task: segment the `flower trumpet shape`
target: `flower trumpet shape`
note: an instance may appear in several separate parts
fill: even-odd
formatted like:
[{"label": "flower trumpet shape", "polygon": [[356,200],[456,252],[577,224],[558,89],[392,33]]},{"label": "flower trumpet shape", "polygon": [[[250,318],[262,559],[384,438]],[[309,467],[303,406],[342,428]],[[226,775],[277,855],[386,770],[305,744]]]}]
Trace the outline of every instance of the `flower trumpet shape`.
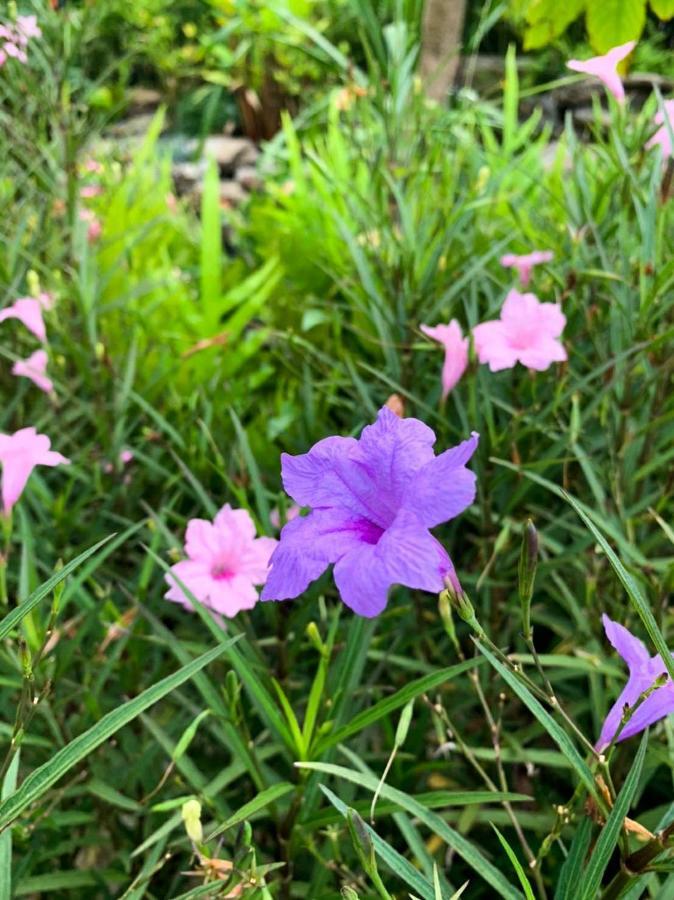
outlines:
[{"label": "flower trumpet shape", "polygon": [[12,374],[28,378],[41,390],[47,393],[53,393],[53,383],[46,373],[48,358],[45,350],[39,349],[32,354],[26,360],[17,360],[12,367]]},{"label": "flower trumpet shape", "polygon": [[624,86],[617,70],[618,64],[629,55],[636,45],[636,41],[630,41],[609,50],[606,54],[583,61],[573,59],[568,61],[567,67],[574,71],[594,76],[600,80],[619,103],[623,103],[625,98]]},{"label": "flower trumpet shape", "polygon": [[460,325],[456,320],[452,320],[448,325],[441,324],[434,326],[420,325],[420,330],[428,337],[444,346],[445,357],[441,376],[443,401],[463,375],[468,365],[468,338],[463,337]]},{"label": "flower trumpet shape", "polygon": [[2,497],[4,514],[8,514],[20,497],[33,469],[38,465],[55,466],[62,464],[69,464],[70,460],[59,453],[51,450],[51,441],[46,435],[38,434],[34,427],[28,427],[11,434],[0,434],[0,461],[2,465]]},{"label": "flower trumpet shape", "polygon": [[524,287],[528,284],[530,280],[532,269],[537,265],[552,261],[554,254],[550,251],[533,251],[525,255],[509,254],[504,255],[500,260],[501,265],[506,268],[514,268],[518,271],[521,283]]},{"label": "flower trumpet shape", "polygon": [[308,453],[296,456],[282,454],[283,487],[298,505],[311,507],[311,512],[286,524],[271,559],[271,570],[261,596],[263,600],[280,600],[296,598],[333,563],[335,582],[344,603],[360,616],[375,617],[386,607],[389,588],[395,584],[437,593],[443,590],[447,578],[459,587],[452,562],[443,547],[428,530],[457,516],[471,504],[475,496],[475,475],[464,467],[477,448],[478,434],[436,457],[434,453],[435,433],[426,425],[415,418],[401,419],[385,407],[380,410],[376,422],[363,430],[360,438],[333,436],[317,442]]}]

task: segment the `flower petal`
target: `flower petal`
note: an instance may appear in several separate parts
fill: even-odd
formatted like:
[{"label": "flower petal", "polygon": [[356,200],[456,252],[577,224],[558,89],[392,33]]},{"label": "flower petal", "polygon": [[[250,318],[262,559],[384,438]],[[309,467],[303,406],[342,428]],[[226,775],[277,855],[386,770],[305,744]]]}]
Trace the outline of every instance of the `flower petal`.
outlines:
[{"label": "flower petal", "polygon": [[391,582],[381,560],[377,557],[375,545],[361,544],[341,558],[334,567],[334,579],[342,600],[352,610],[359,615],[369,618],[379,615],[386,607],[389,589]]},{"label": "flower petal", "polygon": [[358,442],[353,438],[334,436],[320,441],[307,453],[295,456],[284,453],[281,457],[283,485],[287,493],[301,506],[321,507],[338,505],[337,500],[345,491],[341,475],[343,464],[350,461],[358,446]]},{"label": "flower petal", "polygon": [[496,320],[482,323],[474,327],[472,332],[477,355],[480,363],[489,365],[490,371],[494,372],[514,367],[518,359],[518,352],[509,345],[504,325],[501,321]]},{"label": "flower petal", "polygon": [[630,632],[626,627],[610,619],[607,615],[603,613],[602,621],[607,639],[627,664],[630,671],[638,671],[648,665],[651,657],[644,643]]},{"label": "flower petal", "polygon": [[476,491],[476,475],[465,467],[465,463],[471,458],[477,447],[479,436],[474,432],[471,438],[437,456],[417,472],[407,488],[404,499],[404,507],[415,512],[425,528],[432,528],[457,516],[474,502]]},{"label": "flower petal", "polygon": [[440,593],[444,587],[444,579],[453,568],[451,561],[443,547],[428,531],[418,515],[406,509],[401,509],[392,525],[384,534],[376,546],[376,558],[382,562],[390,584],[398,584],[434,593]]}]

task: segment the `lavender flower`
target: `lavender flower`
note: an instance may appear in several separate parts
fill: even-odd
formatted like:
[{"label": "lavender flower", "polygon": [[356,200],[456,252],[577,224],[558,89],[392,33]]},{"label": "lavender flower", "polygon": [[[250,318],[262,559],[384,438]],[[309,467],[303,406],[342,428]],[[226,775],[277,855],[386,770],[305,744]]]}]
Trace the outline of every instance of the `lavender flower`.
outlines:
[{"label": "lavender flower", "polygon": [[[650,656],[644,643],[623,626],[603,614],[602,620],[607,638],[626,663],[629,670],[628,682],[608,714],[601,731],[597,746],[598,751],[604,750],[611,742],[620,728],[625,706],[632,707],[643,693],[654,687],[656,680],[666,672],[666,667],[660,655]],[[636,709],[619,735],[618,742],[637,734],[674,711],[674,685],[670,681],[660,687],[656,687],[652,692]]]},{"label": "lavender flower", "polygon": [[385,407],[380,410],[376,422],[364,429],[359,439],[336,436],[319,441],[308,453],[297,456],[282,454],[282,477],[285,490],[298,505],[311,507],[310,514],[287,523],[271,559],[271,569],[261,597],[264,601],[296,598],[334,562],[334,578],[343,602],[361,616],[374,617],[385,608],[389,589],[394,583],[435,593],[443,590],[446,577],[459,588],[453,564],[442,546],[428,530],[460,514],[475,498],[475,475],[464,467],[477,447],[478,436],[475,432],[468,440],[436,457],[432,449],[436,439],[431,429],[416,418],[401,419]]}]

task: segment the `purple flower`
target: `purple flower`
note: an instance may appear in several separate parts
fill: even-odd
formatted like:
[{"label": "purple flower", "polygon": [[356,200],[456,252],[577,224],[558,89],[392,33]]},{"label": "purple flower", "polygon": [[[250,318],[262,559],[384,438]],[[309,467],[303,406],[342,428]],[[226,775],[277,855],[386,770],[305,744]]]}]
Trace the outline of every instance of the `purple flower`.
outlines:
[{"label": "purple flower", "polygon": [[[608,714],[601,731],[596,747],[600,752],[609,745],[620,727],[624,707],[634,705],[642,693],[653,687],[657,678],[667,672],[660,654],[651,657],[644,643],[623,626],[613,621],[604,614],[602,620],[607,638],[626,663],[629,670],[628,682]],[[631,737],[668,715],[674,711],[674,684],[669,680],[665,685],[657,688],[640,704],[620,733],[618,741]]]},{"label": "purple flower", "polygon": [[459,587],[452,562],[441,544],[428,531],[458,515],[473,502],[475,495],[475,475],[464,467],[477,447],[478,436],[475,432],[468,440],[436,457],[432,449],[436,439],[433,430],[415,418],[401,419],[385,407],[380,410],[376,422],[364,429],[359,439],[336,436],[319,441],[308,453],[297,456],[282,454],[282,477],[285,490],[298,505],[312,507],[309,515],[292,520],[282,530],[280,541],[271,558],[271,570],[261,596],[264,601],[296,598],[334,562],[334,578],[343,602],[359,615],[376,617],[386,606],[389,588],[395,584],[437,593],[443,590],[446,577]]}]

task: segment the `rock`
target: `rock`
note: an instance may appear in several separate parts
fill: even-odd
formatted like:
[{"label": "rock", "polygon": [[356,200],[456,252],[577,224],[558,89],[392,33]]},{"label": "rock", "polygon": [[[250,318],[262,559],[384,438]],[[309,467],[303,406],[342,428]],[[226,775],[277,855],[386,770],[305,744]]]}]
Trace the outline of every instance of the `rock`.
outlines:
[{"label": "rock", "polygon": [[238,168],[235,173],[235,181],[243,187],[247,191],[252,191],[260,189],[264,183],[255,166],[245,165]]},{"label": "rock", "polygon": [[238,167],[254,165],[259,155],[259,151],[253,142],[246,138],[223,135],[215,135],[207,138],[204,143],[203,156],[215,159],[222,175],[232,176]]},{"label": "rock", "polygon": [[145,136],[154,118],[154,113],[144,113],[124,119],[109,126],[106,130],[106,134],[115,138],[135,138]]},{"label": "rock", "polygon": [[220,182],[219,193],[219,197],[221,205],[230,208],[240,205],[246,198],[246,192],[240,183],[233,180],[224,180]]},{"label": "rock", "polygon": [[199,187],[198,193],[201,193],[200,187],[203,181],[206,169],[206,163],[203,159],[198,162],[177,162],[172,165],[172,175],[177,195],[184,195],[193,193]]},{"label": "rock", "polygon": [[134,116],[155,110],[162,103],[162,96],[160,92],[154,89],[140,86],[131,89],[128,96],[127,115]]}]

